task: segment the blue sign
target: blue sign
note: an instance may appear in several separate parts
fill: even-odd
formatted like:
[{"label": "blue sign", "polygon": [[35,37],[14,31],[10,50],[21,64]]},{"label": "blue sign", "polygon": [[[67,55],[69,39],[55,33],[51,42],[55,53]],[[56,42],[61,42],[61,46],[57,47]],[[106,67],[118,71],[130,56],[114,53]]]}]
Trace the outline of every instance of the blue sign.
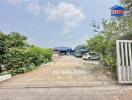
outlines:
[{"label": "blue sign", "polygon": [[116,6],[110,8],[111,10],[111,16],[118,17],[124,16],[124,14],[125,8],[121,6],[116,5]]}]

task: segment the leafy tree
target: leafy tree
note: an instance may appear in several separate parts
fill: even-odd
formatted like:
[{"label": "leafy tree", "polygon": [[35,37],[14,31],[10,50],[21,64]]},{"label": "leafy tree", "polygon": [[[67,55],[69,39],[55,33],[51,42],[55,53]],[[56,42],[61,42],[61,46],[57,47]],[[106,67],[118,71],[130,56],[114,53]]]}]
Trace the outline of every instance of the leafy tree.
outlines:
[{"label": "leafy tree", "polygon": [[132,17],[130,17],[126,16],[126,17],[117,18],[113,18],[110,20],[102,19],[100,23],[98,21],[98,23],[94,21],[92,24],[93,29],[94,27],[94,32],[98,35],[96,35],[88,40],[87,41],[87,47],[91,49],[93,51],[100,53],[102,55],[102,59],[107,63],[107,65],[111,67],[111,69],[115,71],[116,69],[116,40],[119,39],[132,39]]},{"label": "leafy tree", "polygon": [[26,43],[27,39],[28,38],[24,36],[17,32],[10,32],[12,33],[8,34],[7,46],[10,48],[17,47],[17,48],[20,47],[18,48],[26,47],[29,45]]},{"label": "leafy tree", "polygon": [[12,32],[9,34],[8,35],[3,33],[4,32],[0,32],[0,73],[2,71],[1,66],[4,65],[5,65],[4,58],[5,60],[4,55],[7,54],[10,48],[13,48],[18,47],[16,48],[20,47],[18,48],[22,47],[26,47],[27,44],[26,43],[27,38],[24,36],[23,36],[16,32]]},{"label": "leafy tree", "polygon": [[132,0],[120,0],[121,4],[123,4],[127,10],[130,10],[132,6]]},{"label": "leafy tree", "polygon": [[3,70],[1,68],[4,62],[3,59],[4,59],[3,56],[6,52],[7,49],[6,44],[7,35],[3,34],[3,32],[0,32],[0,72]]},{"label": "leafy tree", "polygon": [[120,3],[124,6],[126,10],[126,14],[127,16],[131,16],[132,14],[132,0],[120,0]]},{"label": "leafy tree", "polygon": [[19,74],[22,73],[29,71],[30,71],[38,66],[43,63],[49,62],[51,60],[52,54],[52,50],[50,49],[45,49],[34,46],[29,45],[26,41],[27,41],[27,37],[24,36],[16,32],[12,32],[9,34],[5,34],[2,32],[0,32],[0,72],[2,72],[1,65],[7,66],[6,67],[7,71],[9,72],[13,75]]},{"label": "leafy tree", "polygon": [[99,34],[95,36],[94,37],[89,39],[88,41],[87,39],[87,47],[91,49],[90,50],[101,53],[101,54],[105,54],[105,48],[106,50],[104,43],[104,37],[101,35]]},{"label": "leafy tree", "polygon": [[95,31],[97,35],[95,35],[92,39],[91,37],[88,41],[87,39],[87,47],[91,49],[93,51],[97,52],[101,54],[101,58],[108,64],[106,65],[111,67],[111,70],[115,70],[116,61],[115,57],[116,59],[116,47],[115,43],[116,45],[116,40],[125,33],[126,35],[127,31],[126,32],[127,28],[124,24],[124,20],[118,19],[119,20],[115,19],[108,20],[102,19],[100,23],[98,23],[94,21],[92,24],[92,25],[94,29],[94,33]]}]

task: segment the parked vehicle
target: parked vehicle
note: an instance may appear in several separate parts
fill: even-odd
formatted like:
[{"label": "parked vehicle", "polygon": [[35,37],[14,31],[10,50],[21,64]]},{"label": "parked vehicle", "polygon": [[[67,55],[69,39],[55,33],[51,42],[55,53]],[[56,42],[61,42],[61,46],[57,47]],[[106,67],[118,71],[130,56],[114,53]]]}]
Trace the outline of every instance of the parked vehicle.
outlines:
[{"label": "parked vehicle", "polygon": [[76,51],[75,53],[74,51],[74,56],[78,57],[82,57],[82,53],[78,51]]},{"label": "parked vehicle", "polygon": [[81,50],[77,50],[74,52],[74,56],[78,57],[82,57],[84,53],[88,52],[88,50],[84,49],[79,49]]},{"label": "parked vehicle", "polygon": [[84,53],[82,57],[84,60],[99,60],[100,58],[99,54],[98,54],[94,52],[86,52],[88,53]]},{"label": "parked vehicle", "polygon": [[82,57],[84,53],[88,52],[89,51],[85,46],[81,45],[77,46],[74,50],[74,56],[78,57]]}]

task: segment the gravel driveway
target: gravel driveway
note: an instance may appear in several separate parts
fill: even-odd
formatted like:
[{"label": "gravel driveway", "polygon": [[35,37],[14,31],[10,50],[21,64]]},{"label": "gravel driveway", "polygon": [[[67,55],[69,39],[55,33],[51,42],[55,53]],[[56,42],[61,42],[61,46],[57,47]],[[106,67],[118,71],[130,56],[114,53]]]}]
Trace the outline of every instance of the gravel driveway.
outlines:
[{"label": "gravel driveway", "polygon": [[0,84],[1,87],[12,87],[34,86],[92,86],[96,85],[97,86],[111,84],[115,83],[116,82],[112,79],[112,75],[109,71],[109,70],[103,68],[97,64],[97,61],[92,61],[94,62],[89,61],[85,61],[80,58],[76,58],[72,56],[63,56],[59,57],[56,57],[56,59],[54,61],[42,66],[35,70],[31,72],[19,75],[16,76],[11,79]]},{"label": "gravel driveway", "polygon": [[105,69],[98,65],[98,61],[85,61],[80,58],[76,58],[72,56],[62,56],[58,57],[58,55],[55,60],[45,65],[43,65],[34,71],[19,75],[15,76],[12,78],[4,82],[0,82],[0,100],[132,100],[132,95],[131,97],[132,91],[132,87],[128,85],[127,86],[119,85],[112,77],[112,73],[107,69]]}]

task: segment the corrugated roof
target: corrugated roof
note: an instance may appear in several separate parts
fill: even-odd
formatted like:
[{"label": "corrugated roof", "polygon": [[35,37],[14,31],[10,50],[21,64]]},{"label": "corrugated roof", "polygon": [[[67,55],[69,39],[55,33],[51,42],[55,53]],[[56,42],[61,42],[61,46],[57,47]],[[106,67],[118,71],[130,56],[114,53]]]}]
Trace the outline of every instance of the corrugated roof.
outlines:
[{"label": "corrugated roof", "polygon": [[67,51],[68,50],[72,50],[72,48],[68,47],[56,47],[52,49],[57,50],[62,50]]}]

